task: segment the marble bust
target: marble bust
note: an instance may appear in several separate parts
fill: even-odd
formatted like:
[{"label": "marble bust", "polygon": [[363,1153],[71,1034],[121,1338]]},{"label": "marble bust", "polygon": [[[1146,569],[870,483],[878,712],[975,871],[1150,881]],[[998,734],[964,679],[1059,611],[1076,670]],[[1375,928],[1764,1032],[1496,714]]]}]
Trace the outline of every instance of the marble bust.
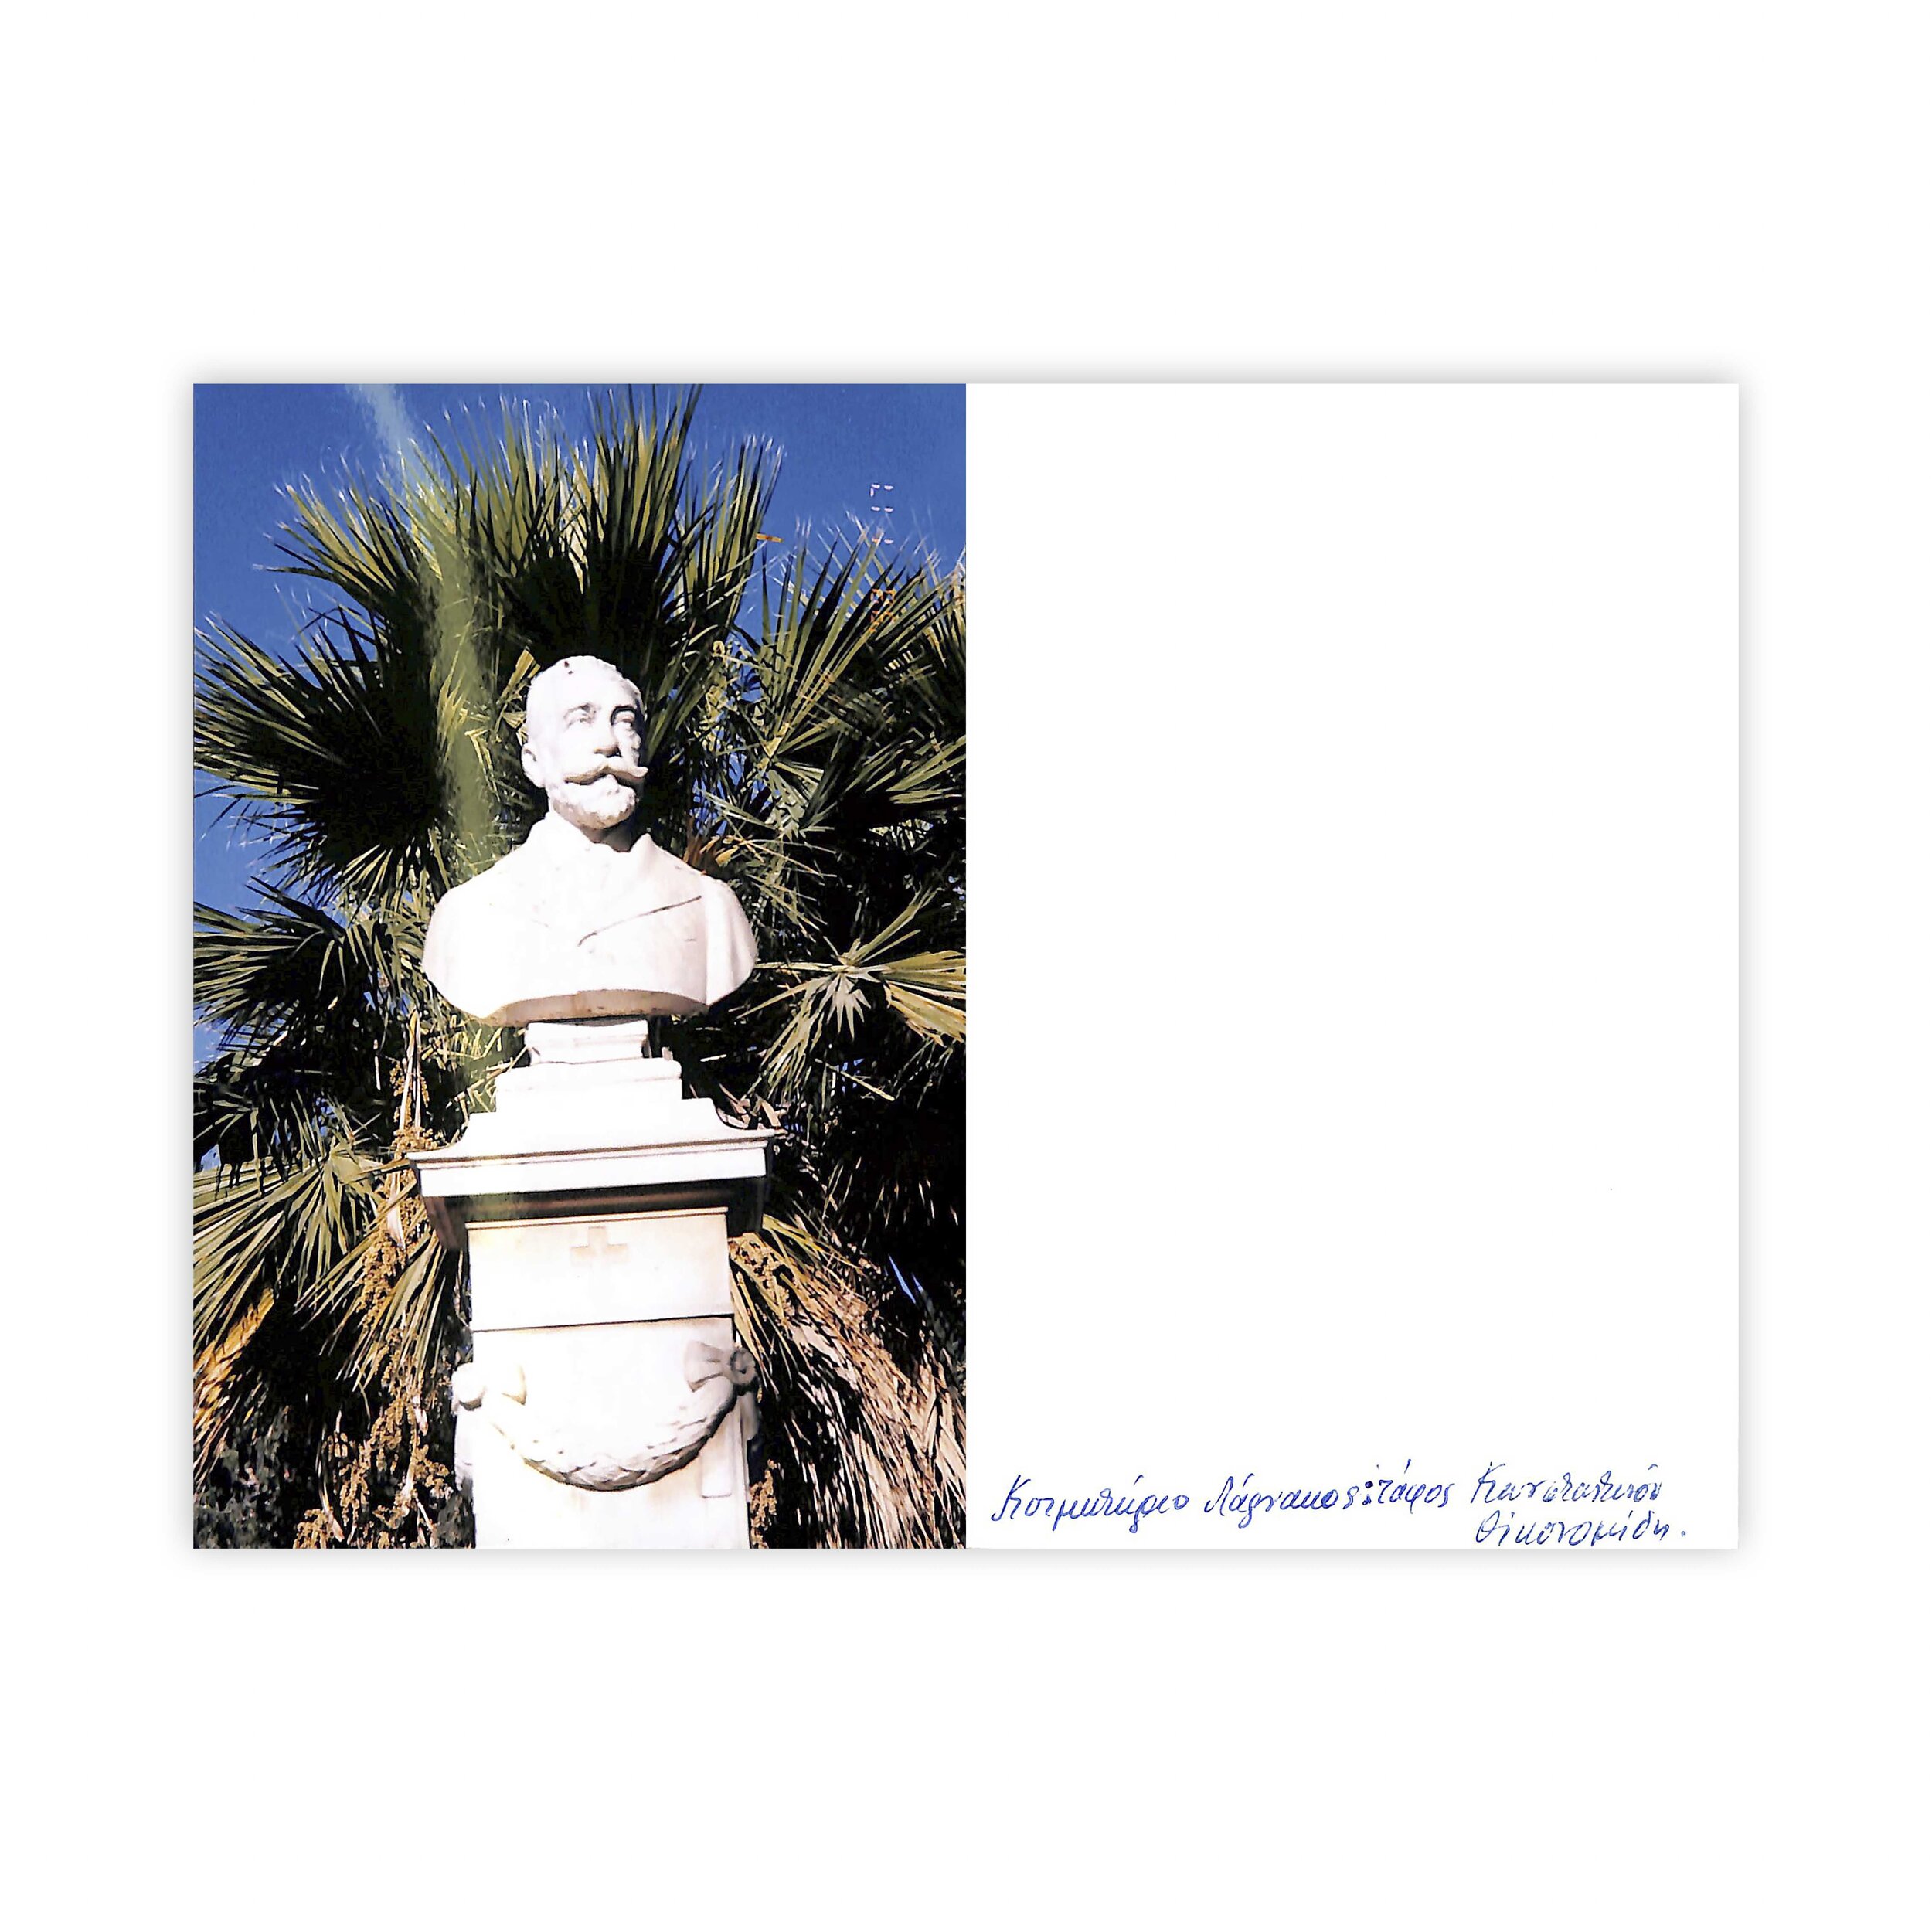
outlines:
[{"label": "marble bust", "polygon": [[424,971],[444,996],[472,1017],[498,1025],[692,1013],[721,1001],[744,981],[757,961],[751,927],[730,889],[664,851],[630,824],[643,780],[641,694],[615,668],[598,658],[573,656],[543,670],[530,684],[522,753],[524,771],[549,799],[549,811],[520,847],[441,900],[430,923],[423,955]]}]

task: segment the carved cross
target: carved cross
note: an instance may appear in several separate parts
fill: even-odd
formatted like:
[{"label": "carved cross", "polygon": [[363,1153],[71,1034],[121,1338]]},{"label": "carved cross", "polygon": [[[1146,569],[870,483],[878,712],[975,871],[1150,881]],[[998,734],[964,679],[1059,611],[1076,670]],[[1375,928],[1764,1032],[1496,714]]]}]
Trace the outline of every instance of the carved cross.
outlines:
[{"label": "carved cross", "polygon": [[570,1251],[573,1268],[587,1272],[594,1269],[622,1266],[628,1255],[628,1244],[610,1243],[605,1226],[598,1223],[590,1229],[583,1240],[573,1245]]}]

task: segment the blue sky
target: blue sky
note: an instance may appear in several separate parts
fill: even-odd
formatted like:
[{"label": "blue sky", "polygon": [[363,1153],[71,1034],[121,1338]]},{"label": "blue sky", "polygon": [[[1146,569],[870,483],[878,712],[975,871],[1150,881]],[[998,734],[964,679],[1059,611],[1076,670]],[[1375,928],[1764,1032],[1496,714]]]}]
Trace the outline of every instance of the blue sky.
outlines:
[{"label": "blue sky", "polygon": [[[281,488],[300,478],[325,483],[349,469],[373,478],[389,465],[399,441],[471,416],[485,429],[498,419],[503,399],[556,414],[568,434],[587,428],[590,394],[610,386],[439,385],[362,386],[199,385],[195,393],[194,621],[217,617],[267,648],[284,648],[307,614],[311,584],[274,574],[273,534],[283,516]],[[807,526],[821,536],[865,527],[887,533],[903,550],[922,542],[949,568],[965,549],[965,396],[963,386],[719,385],[703,390],[694,428],[707,456],[721,457],[750,437],[775,443],[782,456],[770,528],[787,539]],[[265,854],[243,845],[206,801],[196,801],[196,897],[228,908],[245,902],[250,872]]]}]

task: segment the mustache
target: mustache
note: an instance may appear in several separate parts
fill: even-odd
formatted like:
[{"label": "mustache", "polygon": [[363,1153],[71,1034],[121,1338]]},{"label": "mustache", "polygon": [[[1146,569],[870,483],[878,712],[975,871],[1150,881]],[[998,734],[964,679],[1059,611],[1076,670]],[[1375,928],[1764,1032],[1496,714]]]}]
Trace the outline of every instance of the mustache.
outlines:
[{"label": "mustache", "polygon": [[633,786],[641,786],[648,773],[648,767],[631,764],[620,757],[597,759],[564,774],[565,782],[575,784],[590,784],[608,775]]}]

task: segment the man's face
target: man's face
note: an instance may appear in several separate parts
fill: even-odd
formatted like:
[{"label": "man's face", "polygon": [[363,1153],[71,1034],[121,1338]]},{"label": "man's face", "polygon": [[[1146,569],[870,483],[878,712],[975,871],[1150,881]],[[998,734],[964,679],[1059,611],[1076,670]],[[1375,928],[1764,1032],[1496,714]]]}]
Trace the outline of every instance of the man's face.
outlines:
[{"label": "man's face", "polygon": [[526,728],[523,763],[527,775],[545,790],[554,812],[589,833],[606,831],[631,816],[643,777],[641,723],[636,698],[629,685],[607,668],[590,665],[561,676],[549,675],[533,689]]}]

